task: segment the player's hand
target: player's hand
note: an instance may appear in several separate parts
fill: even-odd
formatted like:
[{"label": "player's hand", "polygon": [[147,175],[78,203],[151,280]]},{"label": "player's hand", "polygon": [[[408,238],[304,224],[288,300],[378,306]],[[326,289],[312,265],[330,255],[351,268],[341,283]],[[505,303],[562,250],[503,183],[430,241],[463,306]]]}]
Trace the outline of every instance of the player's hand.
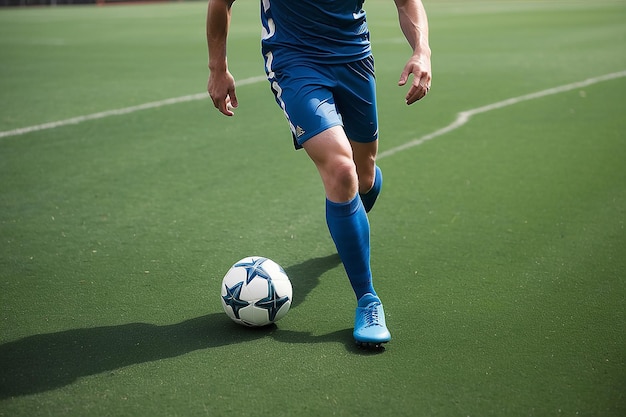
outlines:
[{"label": "player's hand", "polygon": [[215,107],[222,113],[227,116],[233,116],[234,114],[233,110],[238,107],[238,103],[235,91],[235,80],[228,70],[223,72],[211,71],[209,76],[207,90],[212,100]]},{"label": "player's hand", "polygon": [[413,75],[412,83],[405,98],[407,104],[409,105],[425,97],[428,92],[429,92],[431,84],[431,66],[430,59],[425,56],[413,55],[406,64],[398,82],[398,86],[404,86],[407,82],[410,76]]}]

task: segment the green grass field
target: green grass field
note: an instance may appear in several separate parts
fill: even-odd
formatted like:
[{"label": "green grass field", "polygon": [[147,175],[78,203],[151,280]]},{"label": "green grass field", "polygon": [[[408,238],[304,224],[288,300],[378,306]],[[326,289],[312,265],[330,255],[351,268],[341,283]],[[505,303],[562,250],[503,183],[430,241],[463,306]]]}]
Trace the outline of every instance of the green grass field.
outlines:
[{"label": "green grass field", "polygon": [[[614,417],[626,415],[626,3],[622,1],[424,0],[430,19],[434,79],[429,97],[411,107],[403,104],[405,89],[395,85],[410,51],[399,30],[393,1],[366,1],[378,74],[381,166],[385,175],[384,191],[372,214],[372,267],[394,339],[381,354],[356,349],[351,336],[355,302],[325,225],[323,190],[315,168],[304,153],[293,150],[287,124],[262,76],[257,1],[235,2],[228,59],[239,86],[240,107],[233,119],[221,116],[207,99],[194,99],[206,89],[205,2],[123,6],[0,9],[0,416],[409,416],[460,417],[563,416]],[[294,306],[275,327],[253,331],[236,325],[223,314],[219,296],[221,279],[232,263],[247,255],[266,255],[285,267],[294,285]],[[125,114],[88,115],[125,108]],[[461,112],[470,118],[455,124]],[[160,100],[183,98],[173,105]],[[132,107],[157,102],[149,109]]]}]

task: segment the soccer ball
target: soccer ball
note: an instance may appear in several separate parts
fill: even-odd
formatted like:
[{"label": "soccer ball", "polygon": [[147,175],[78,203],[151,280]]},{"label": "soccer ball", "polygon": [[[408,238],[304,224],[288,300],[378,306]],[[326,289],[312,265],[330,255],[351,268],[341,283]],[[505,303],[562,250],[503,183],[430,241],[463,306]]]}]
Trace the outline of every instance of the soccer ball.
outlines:
[{"label": "soccer ball", "polygon": [[239,324],[255,327],[268,325],[278,320],[286,315],[292,302],[292,288],[290,280],[282,267],[270,259],[262,257],[246,257],[233,265],[222,280],[221,297],[222,305],[225,312],[232,320]]}]

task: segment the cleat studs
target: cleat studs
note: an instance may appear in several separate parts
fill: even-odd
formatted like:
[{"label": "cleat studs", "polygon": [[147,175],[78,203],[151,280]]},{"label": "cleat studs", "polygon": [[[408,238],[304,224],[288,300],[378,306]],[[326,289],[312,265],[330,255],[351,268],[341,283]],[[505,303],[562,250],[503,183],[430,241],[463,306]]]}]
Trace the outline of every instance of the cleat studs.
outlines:
[{"label": "cleat studs", "polygon": [[366,342],[355,340],[356,346],[360,348],[365,350],[376,351],[383,351],[385,350],[384,343],[386,342]]}]

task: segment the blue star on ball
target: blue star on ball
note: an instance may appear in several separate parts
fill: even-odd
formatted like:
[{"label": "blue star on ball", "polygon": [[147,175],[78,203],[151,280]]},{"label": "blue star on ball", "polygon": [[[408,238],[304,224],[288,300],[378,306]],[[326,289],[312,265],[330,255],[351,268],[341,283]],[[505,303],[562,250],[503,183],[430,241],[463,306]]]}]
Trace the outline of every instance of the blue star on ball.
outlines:
[{"label": "blue star on ball", "polygon": [[256,276],[271,282],[271,278],[268,272],[264,269],[262,265],[268,258],[253,258],[249,261],[245,262],[240,262],[234,265],[234,267],[242,267],[246,269],[246,273],[247,275],[246,280],[246,284],[249,284]]},{"label": "blue star on ball", "polygon": [[282,306],[289,301],[289,297],[285,296],[281,297],[276,293],[274,286],[270,281],[268,284],[268,296],[256,302],[254,306],[268,310],[269,320],[274,321],[275,317]]},{"label": "blue star on ball", "polygon": [[236,318],[239,319],[239,310],[249,305],[249,303],[240,299],[240,296],[243,285],[243,282],[240,282],[235,285],[231,287],[225,286],[226,291],[226,295],[222,296],[223,299],[226,305],[228,305],[231,307]]}]

